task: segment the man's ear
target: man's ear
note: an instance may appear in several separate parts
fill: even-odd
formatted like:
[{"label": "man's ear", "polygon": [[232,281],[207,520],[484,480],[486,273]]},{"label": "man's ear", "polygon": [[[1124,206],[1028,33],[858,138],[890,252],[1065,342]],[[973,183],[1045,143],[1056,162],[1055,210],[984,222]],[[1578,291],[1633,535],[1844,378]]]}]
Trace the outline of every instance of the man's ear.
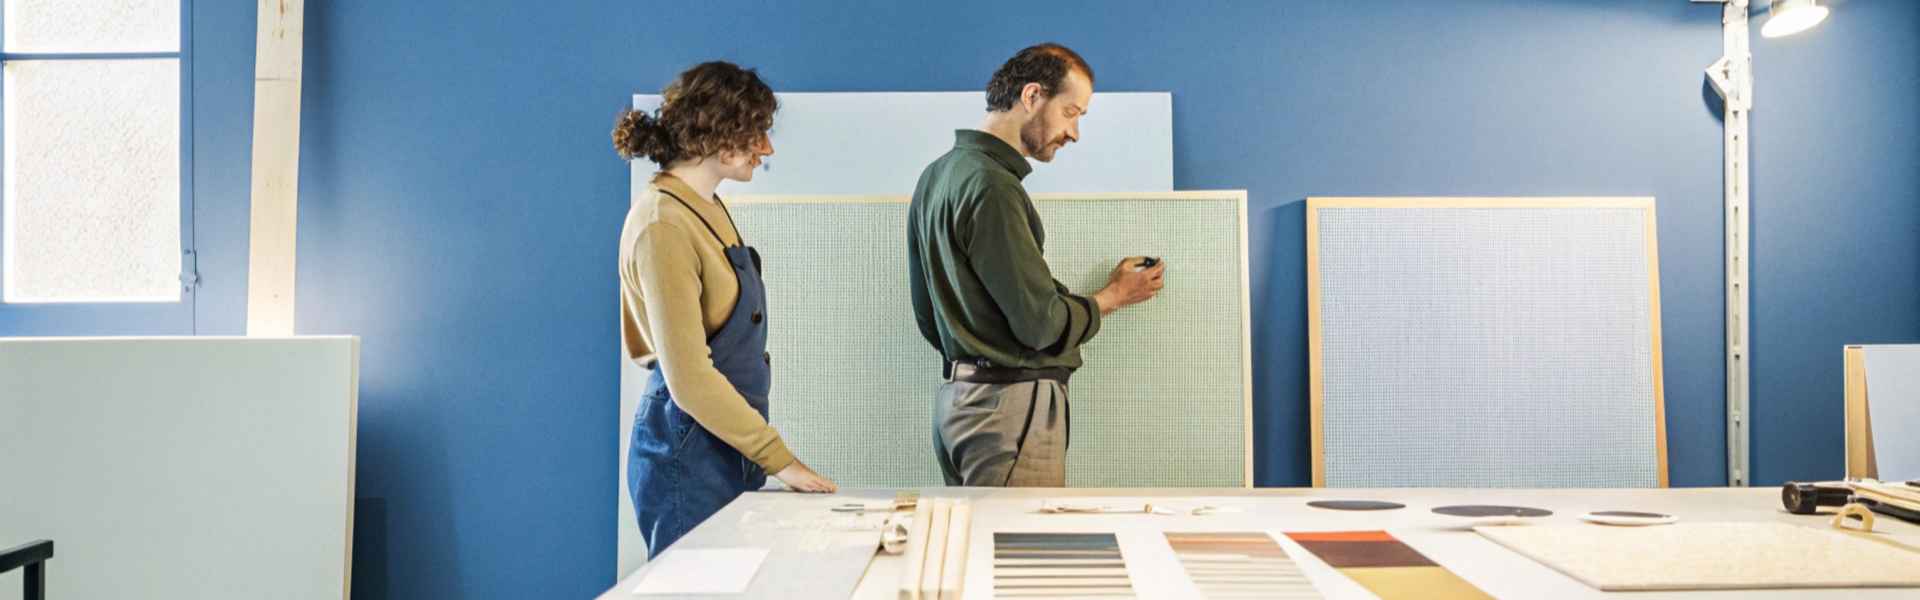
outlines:
[{"label": "man's ear", "polygon": [[1029,82],[1022,87],[1020,101],[1021,105],[1030,112],[1036,112],[1039,106],[1047,97],[1046,91],[1042,85],[1036,82]]}]

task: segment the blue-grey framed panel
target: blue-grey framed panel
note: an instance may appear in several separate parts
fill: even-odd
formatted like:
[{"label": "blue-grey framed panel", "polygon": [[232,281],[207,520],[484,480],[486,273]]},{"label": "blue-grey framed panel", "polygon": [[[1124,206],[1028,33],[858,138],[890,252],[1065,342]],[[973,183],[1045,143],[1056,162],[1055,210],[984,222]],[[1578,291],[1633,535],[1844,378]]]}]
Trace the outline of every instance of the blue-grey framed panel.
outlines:
[{"label": "blue-grey framed panel", "polygon": [[[195,331],[194,308],[197,284],[197,272],[194,247],[193,198],[192,91],[192,0],[180,0],[180,36],[178,52],[25,53],[0,53],[0,67],[11,61],[44,60],[89,60],[178,59],[180,81],[180,174],[181,294],[179,300],[171,302],[89,303],[0,303],[0,336],[192,335]],[[0,91],[0,140],[5,140],[4,118],[5,102],[4,91]],[[5,14],[4,5],[0,3],[0,48],[4,48]],[[5,235],[4,211],[0,211],[0,237]],[[0,269],[5,265],[4,244],[0,244]],[[0,184],[4,183],[5,172],[0,172]]]},{"label": "blue-grey framed panel", "polygon": [[1664,487],[1668,484],[1655,215],[1653,198],[1308,198],[1307,236],[1310,397],[1315,485],[1331,487]]}]

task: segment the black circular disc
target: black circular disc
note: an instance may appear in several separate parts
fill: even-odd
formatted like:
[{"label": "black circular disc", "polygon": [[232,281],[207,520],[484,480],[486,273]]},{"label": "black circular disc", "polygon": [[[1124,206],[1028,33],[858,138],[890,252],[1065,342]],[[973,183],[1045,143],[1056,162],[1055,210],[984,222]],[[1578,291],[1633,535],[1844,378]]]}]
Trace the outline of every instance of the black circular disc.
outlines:
[{"label": "black circular disc", "polygon": [[1603,517],[1620,517],[1650,519],[1667,519],[1670,515],[1658,513],[1631,511],[1597,511],[1590,514]]},{"label": "black circular disc", "polygon": [[1537,508],[1493,505],[1459,505],[1433,508],[1432,512],[1443,515],[1480,518],[1485,517],[1543,517],[1551,515],[1552,511]]},{"label": "black circular disc", "polygon": [[1313,501],[1306,503],[1311,507],[1334,510],[1359,511],[1391,510],[1405,508],[1404,504],[1385,501],[1359,500],[1325,500],[1323,501]]}]

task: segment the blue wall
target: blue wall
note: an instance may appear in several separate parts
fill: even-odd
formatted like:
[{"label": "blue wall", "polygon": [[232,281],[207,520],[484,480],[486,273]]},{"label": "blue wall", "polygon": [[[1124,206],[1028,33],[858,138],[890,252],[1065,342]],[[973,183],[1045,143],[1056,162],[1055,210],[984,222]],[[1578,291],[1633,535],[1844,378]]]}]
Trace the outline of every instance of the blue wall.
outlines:
[{"label": "blue wall", "polygon": [[1834,6],[1829,22],[1805,35],[1755,43],[1756,105],[1751,122],[1754,158],[1754,332],[1752,458],[1757,482],[1828,479],[1842,475],[1844,423],[1839,405],[1843,366],[1839,350],[1845,344],[1920,341],[1920,107],[1920,2],[1854,0]]},{"label": "blue wall", "polygon": [[[685,65],[718,57],[757,67],[782,91],[975,90],[1013,49],[1048,38],[1077,48],[1095,64],[1100,90],[1172,90],[1178,188],[1248,188],[1251,196],[1259,484],[1300,485],[1308,481],[1302,199],[1311,195],[1654,195],[1659,201],[1670,458],[1675,485],[1724,484],[1720,127],[1700,70],[1720,55],[1720,7],[1676,1],[1526,0],[1239,3],[1166,8],[1164,2],[952,3],[843,2],[812,9],[774,2],[627,3],[310,1],[308,10],[301,194],[299,331],[364,336],[355,591],[358,598],[590,596],[612,584],[617,410],[615,242],[627,199],[628,171],[612,154],[606,132],[630,92],[655,90]],[[1755,41],[1759,82],[1755,117],[1755,465],[1759,483],[1840,475],[1840,344],[1920,339],[1920,128],[1912,102],[1920,93],[1920,6],[1900,0],[1854,0],[1837,5],[1831,22],[1797,38]],[[203,277],[199,332],[238,333],[243,325],[245,252],[252,8],[203,2],[196,10],[196,205]]]}]

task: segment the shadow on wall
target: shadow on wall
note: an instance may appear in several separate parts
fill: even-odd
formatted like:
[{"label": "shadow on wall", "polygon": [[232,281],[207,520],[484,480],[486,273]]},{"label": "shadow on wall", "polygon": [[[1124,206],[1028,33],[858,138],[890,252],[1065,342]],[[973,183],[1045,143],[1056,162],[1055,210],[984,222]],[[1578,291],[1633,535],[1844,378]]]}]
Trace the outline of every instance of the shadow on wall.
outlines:
[{"label": "shadow on wall", "polygon": [[[351,596],[353,600],[384,600],[397,597],[394,590],[419,589],[441,590],[444,597],[466,597],[474,592],[466,588],[473,580],[465,575],[465,564],[457,559],[412,552],[406,549],[459,547],[453,514],[433,507],[453,506],[455,493],[446,441],[452,430],[443,420],[407,412],[404,408],[433,405],[405,395],[366,389],[369,385],[363,379],[357,453],[356,492],[351,569]],[[388,496],[403,480],[408,494],[395,503]],[[362,358],[366,361],[382,360],[375,345],[368,344]],[[395,582],[391,573],[407,573],[411,581]]]},{"label": "shadow on wall", "polygon": [[351,598],[358,600],[385,600],[391,597],[388,570],[388,515],[386,498],[356,498],[354,506],[354,521],[352,547],[353,565],[350,583]]},{"label": "shadow on wall", "polygon": [[[1311,484],[1309,385],[1307,353],[1303,351],[1306,341],[1305,202],[1302,198],[1260,211],[1265,223],[1265,245],[1249,249],[1250,260],[1261,256],[1268,269],[1265,289],[1256,291],[1252,307],[1254,417],[1256,457],[1289,457],[1290,464],[1255,464],[1256,486],[1305,486]],[[1292,364],[1278,364],[1273,357],[1288,357],[1297,352],[1300,359]],[[1303,346],[1295,349],[1282,346],[1296,341]]]},{"label": "shadow on wall", "polygon": [[1703,106],[1714,120],[1724,126],[1725,111],[1725,102],[1714,88],[1712,82],[1703,75],[1701,89]]}]

